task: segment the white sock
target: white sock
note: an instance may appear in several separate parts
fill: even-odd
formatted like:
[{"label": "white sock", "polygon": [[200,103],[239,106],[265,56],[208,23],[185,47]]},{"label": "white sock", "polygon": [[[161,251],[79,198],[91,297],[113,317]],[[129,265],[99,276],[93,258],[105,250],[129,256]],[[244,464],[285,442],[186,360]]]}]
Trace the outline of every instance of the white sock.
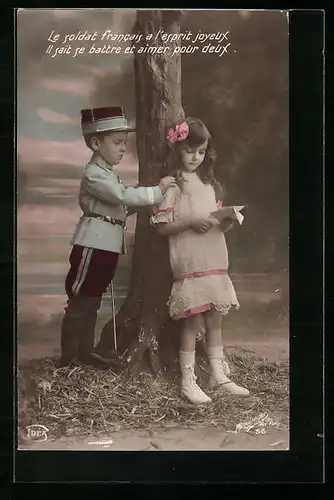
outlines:
[{"label": "white sock", "polygon": [[210,359],[217,358],[221,359],[222,355],[222,346],[208,346],[207,349],[208,358]]}]

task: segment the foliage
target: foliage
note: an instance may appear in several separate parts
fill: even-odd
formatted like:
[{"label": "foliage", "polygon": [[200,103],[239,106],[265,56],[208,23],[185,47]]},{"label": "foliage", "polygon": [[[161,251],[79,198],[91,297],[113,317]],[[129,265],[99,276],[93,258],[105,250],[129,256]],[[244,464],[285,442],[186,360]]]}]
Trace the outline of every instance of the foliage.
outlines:
[{"label": "foliage", "polygon": [[[285,14],[279,11],[252,12],[246,18],[237,11],[203,12],[200,17],[196,11],[187,11],[182,18],[181,31],[224,32],[229,31],[230,46],[226,55],[220,57],[210,54],[185,54],[182,59],[182,84],[183,104],[186,114],[200,117],[212,132],[218,156],[216,175],[224,185],[227,204],[247,204],[248,211],[244,226],[233,230],[228,237],[233,272],[253,272],[276,271],[288,267],[288,175],[289,171],[288,156],[288,24]],[[135,113],[134,92],[134,78],[131,60],[117,78],[110,73],[98,79],[93,98],[97,102],[114,102],[115,95],[132,119]]]},{"label": "foliage", "polygon": [[[235,12],[227,13],[223,28],[220,16],[209,14],[210,32],[230,30],[229,39],[231,43],[229,54],[218,59],[214,56],[201,57],[200,70],[194,57],[187,55],[183,58],[183,97],[186,114],[199,116],[213,132],[218,157],[217,176],[225,187],[227,204],[247,204],[248,210],[243,228],[234,230],[227,236],[232,259],[233,271],[250,270],[250,262],[254,271],[275,271],[287,266],[288,250],[288,69],[288,24],[282,12],[257,12],[244,19]],[[204,28],[203,20],[192,11],[185,21],[187,28],[196,31]]]}]

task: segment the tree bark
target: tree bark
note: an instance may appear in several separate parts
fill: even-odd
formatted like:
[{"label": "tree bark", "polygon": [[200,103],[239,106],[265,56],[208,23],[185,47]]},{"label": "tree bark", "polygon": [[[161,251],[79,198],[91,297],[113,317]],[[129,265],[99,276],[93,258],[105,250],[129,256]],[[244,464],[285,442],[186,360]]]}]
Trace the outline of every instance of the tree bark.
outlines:
[{"label": "tree bark", "polygon": [[[181,45],[179,41],[165,43],[161,38],[161,31],[178,34],[180,29],[179,24],[180,11],[138,11],[134,31],[143,35],[141,43],[136,45],[134,58],[136,109],[137,147],[139,162],[139,184],[143,186],[156,185],[162,177],[168,173],[164,162],[168,148],[166,137],[170,126],[184,117],[181,101],[181,54],[172,56],[173,49]],[[169,348],[175,345],[171,336],[177,336],[176,327],[170,328],[172,322],[169,318],[167,304],[172,282],[169,260],[168,239],[158,235],[156,231],[149,223],[151,207],[138,212],[135,236],[135,243],[131,279],[127,297],[117,316],[116,323],[118,342],[118,356],[122,358],[125,366],[132,368],[137,365],[143,357],[144,353],[148,351],[150,363],[154,372],[158,372],[169,364],[168,360],[174,358]],[[99,345],[102,351],[106,352],[113,347],[113,325],[111,320],[103,329]],[[167,46],[172,49],[160,54],[138,53],[139,48]]]}]

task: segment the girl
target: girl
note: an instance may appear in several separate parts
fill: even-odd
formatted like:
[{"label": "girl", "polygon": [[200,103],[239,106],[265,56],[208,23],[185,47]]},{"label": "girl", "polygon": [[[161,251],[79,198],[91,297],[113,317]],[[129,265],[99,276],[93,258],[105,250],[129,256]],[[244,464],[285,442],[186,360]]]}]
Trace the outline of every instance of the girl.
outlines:
[{"label": "girl", "polygon": [[159,234],[169,238],[170,259],[174,280],[169,301],[169,313],[174,320],[183,320],[179,354],[181,373],[181,392],[191,403],[198,404],[210,402],[211,398],[203,392],[196,382],[194,371],[196,338],[203,320],[205,325],[208,357],[211,369],[210,386],[220,385],[232,394],[245,396],[249,394],[248,390],[237,385],[228,378],[230,371],[224,359],[222,345],[221,316],[227,314],[230,308],[239,306],[233,285],[228,275],[228,253],[223,232],[229,229],[234,222],[221,223],[209,214],[217,209],[217,202],[222,196],[221,185],[214,179],[213,166],[215,159],[211,136],[203,122],[198,119],[187,118],[183,123],[170,130],[167,138],[171,148],[168,160],[175,173],[176,184],[169,187],[161,204],[155,207],[150,223],[156,226]]}]

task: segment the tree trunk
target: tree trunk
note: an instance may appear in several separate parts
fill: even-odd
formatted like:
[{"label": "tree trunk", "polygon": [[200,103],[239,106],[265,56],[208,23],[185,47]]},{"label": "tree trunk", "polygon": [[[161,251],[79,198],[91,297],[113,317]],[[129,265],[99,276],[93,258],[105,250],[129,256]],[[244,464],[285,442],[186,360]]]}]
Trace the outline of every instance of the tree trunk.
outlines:
[{"label": "tree trunk", "polygon": [[[148,352],[151,365],[155,373],[169,365],[168,359],[174,358],[169,347],[173,346],[172,335],[176,335],[176,327],[170,328],[172,322],[169,318],[167,304],[172,282],[172,278],[169,263],[168,240],[158,235],[156,231],[149,223],[150,207],[140,211],[137,217],[133,263],[130,286],[127,297],[117,316],[116,322],[118,342],[118,355],[127,367],[137,366],[144,354]],[[134,58],[136,107],[137,145],[139,161],[139,184],[143,186],[158,184],[160,178],[167,174],[164,162],[168,148],[166,137],[170,126],[184,117],[181,101],[181,55],[171,56],[174,48],[180,45],[180,41],[170,42],[166,44],[172,49],[161,54],[138,53],[138,43]],[[179,34],[179,20],[180,12],[170,11],[138,11],[134,31],[143,34],[141,48],[167,46],[162,40],[160,30],[169,33]],[[101,351],[106,353],[113,347],[113,325],[111,320],[103,329],[99,345]],[[149,34],[153,35],[150,41]]]}]

